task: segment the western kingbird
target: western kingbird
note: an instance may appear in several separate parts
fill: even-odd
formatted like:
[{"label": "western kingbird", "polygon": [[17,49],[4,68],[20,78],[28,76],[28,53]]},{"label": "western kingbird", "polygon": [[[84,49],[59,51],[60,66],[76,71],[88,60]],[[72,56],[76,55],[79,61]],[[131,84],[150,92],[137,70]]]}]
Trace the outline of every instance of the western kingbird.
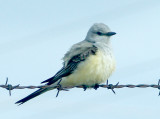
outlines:
[{"label": "western kingbird", "polygon": [[83,85],[88,87],[95,86],[95,89],[98,84],[104,83],[110,76],[115,69],[115,61],[113,56],[112,49],[110,42],[110,38],[111,36],[116,34],[115,32],[111,32],[111,31],[108,26],[102,23],[94,23],[89,30],[85,39],[82,41],[78,43],[73,45],[69,51],[64,55],[63,60],[63,67],[52,77],[42,82],[43,83],[47,83],[44,85],[48,85],[52,87],[41,88],[24,98],[16,102],[16,104],[22,104],[35,97],[47,91],[54,89],[53,87],[57,85],[58,83],[63,89],[63,87],[74,86],[78,86]]}]

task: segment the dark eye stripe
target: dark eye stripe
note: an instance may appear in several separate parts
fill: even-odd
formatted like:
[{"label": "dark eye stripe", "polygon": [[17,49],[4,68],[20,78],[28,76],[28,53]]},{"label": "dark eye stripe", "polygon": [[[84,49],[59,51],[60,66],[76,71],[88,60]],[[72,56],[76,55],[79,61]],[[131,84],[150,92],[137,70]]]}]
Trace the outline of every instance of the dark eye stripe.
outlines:
[{"label": "dark eye stripe", "polygon": [[98,35],[104,35],[100,32],[97,32]]}]

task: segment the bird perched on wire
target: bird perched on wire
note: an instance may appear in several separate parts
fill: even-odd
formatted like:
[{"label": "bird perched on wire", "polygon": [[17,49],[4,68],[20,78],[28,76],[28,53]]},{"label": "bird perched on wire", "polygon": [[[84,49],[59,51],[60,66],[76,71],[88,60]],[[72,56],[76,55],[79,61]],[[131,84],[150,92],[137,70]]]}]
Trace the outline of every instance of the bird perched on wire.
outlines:
[{"label": "bird perched on wire", "polygon": [[63,67],[52,77],[42,82],[43,83],[52,87],[41,88],[24,98],[16,102],[16,104],[22,104],[35,97],[41,94],[55,88],[52,88],[58,84],[63,88],[63,87],[74,86],[78,86],[83,85],[85,89],[85,87],[89,87],[94,86],[95,89],[97,89],[99,84],[104,83],[110,76],[115,69],[115,61],[113,56],[112,49],[110,41],[111,36],[116,34],[115,32],[111,32],[111,31],[108,26],[102,23],[94,23],[89,30],[85,39],[82,41],[78,43],[73,45],[69,51],[64,55],[63,60]]}]

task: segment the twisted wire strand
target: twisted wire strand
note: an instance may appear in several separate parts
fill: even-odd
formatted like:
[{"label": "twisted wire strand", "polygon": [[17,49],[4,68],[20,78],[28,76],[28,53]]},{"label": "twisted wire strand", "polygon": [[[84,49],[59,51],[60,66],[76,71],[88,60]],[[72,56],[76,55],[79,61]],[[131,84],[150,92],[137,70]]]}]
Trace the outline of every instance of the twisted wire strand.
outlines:
[{"label": "twisted wire strand", "polygon": [[[133,88],[137,88],[135,87],[142,88],[146,88],[150,87],[155,88],[160,88],[160,85],[152,84],[151,85],[147,84],[140,84],[136,85],[128,84],[126,85],[121,85],[115,86],[117,85],[112,85],[114,89],[115,88],[126,88],[124,87]],[[11,85],[11,84],[8,85],[0,85],[1,88],[4,88],[8,90],[8,87],[11,86],[12,86],[12,89],[10,90],[17,89],[33,89],[40,88],[51,87],[46,85],[32,86],[33,85],[27,86],[16,86],[16,87]],[[76,86],[74,87],[64,87],[64,89],[68,89],[75,88],[75,87],[78,88],[83,88],[83,86]],[[104,85],[99,85],[99,87],[106,88],[110,88],[109,84],[108,86],[103,84]],[[59,86],[55,86],[55,88],[57,87]],[[94,87],[89,87],[92,88]]]},{"label": "twisted wire strand", "polygon": [[[114,93],[115,93],[114,89],[117,88],[126,88],[124,87],[131,88],[137,88],[135,87],[142,88],[146,88],[150,87],[152,88],[156,88],[160,90],[160,80],[159,80],[157,85],[155,84],[141,84],[135,85],[131,84],[123,85],[119,85],[119,81],[118,83],[114,85],[112,84],[108,84],[108,82],[107,80],[107,84],[104,84],[98,85],[98,87],[107,88],[112,90],[113,92]],[[14,86],[10,84],[8,84],[8,79],[7,77],[6,82],[4,85],[0,85],[1,88],[5,88],[5,89],[9,90],[10,97],[11,95],[11,90],[18,89],[30,89],[43,88],[50,87],[57,88],[59,91],[58,87],[59,89],[59,85],[53,87],[53,86],[46,85],[42,85],[34,86],[33,85],[27,86],[20,86],[19,84]],[[69,91],[68,90],[68,89],[77,88],[83,88],[84,90],[84,85],[80,85],[82,86],[68,87],[64,87],[59,90]],[[93,86],[89,88],[94,88],[94,86]],[[159,94],[160,96],[160,91]]]}]

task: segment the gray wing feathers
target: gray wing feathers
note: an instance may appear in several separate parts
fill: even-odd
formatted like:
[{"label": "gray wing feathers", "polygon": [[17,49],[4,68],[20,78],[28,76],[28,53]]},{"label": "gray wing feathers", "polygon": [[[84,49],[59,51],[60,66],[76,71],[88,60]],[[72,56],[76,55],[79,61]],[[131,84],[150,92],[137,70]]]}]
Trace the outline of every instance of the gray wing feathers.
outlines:
[{"label": "gray wing feathers", "polygon": [[[78,48],[79,47],[75,46],[74,45],[71,49],[65,56],[63,59],[64,59],[65,64],[61,70],[57,72],[54,76],[42,82],[42,83],[46,83],[46,81],[48,85],[50,85],[54,83],[63,77],[65,77],[73,73],[73,72],[77,67],[79,63],[87,59],[89,55],[95,55],[97,50],[97,46],[96,48],[93,44],[91,45],[86,45],[89,47],[81,47],[81,49],[77,50]],[[73,50],[73,47],[77,48],[76,49],[74,53],[72,50]],[[81,46],[81,42],[80,41],[79,46]],[[70,60],[69,58],[70,56]]]},{"label": "gray wing feathers", "polygon": [[68,63],[71,58],[77,55],[82,54],[86,51],[89,50],[87,49],[93,47],[93,44],[89,42],[85,41],[82,41],[78,43],[73,45],[70,50],[66,53],[64,57],[63,58],[64,64],[66,67]]},{"label": "gray wing feathers", "polygon": [[[68,61],[67,66],[63,66],[63,68],[59,71],[52,77],[42,82],[43,83],[47,82],[48,85],[50,85],[57,81],[63,77],[70,75],[74,70],[76,70],[77,67],[79,63],[87,59],[89,57],[87,56],[94,55],[96,53],[97,49],[97,47],[96,47],[92,45],[92,46],[87,47],[83,47],[81,50],[80,48],[78,52],[78,50],[74,52],[69,52],[65,55],[67,55],[71,58],[67,61],[67,63]],[[40,95],[45,92],[51,89],[48,88],[42,88],[36,91],[24,98],[16,102],[16,104],[20,104],[20,105],[37,96]],[[75,54],[76,52],[76,56]],[[66,58],[68,58],[67,56]]]}]

